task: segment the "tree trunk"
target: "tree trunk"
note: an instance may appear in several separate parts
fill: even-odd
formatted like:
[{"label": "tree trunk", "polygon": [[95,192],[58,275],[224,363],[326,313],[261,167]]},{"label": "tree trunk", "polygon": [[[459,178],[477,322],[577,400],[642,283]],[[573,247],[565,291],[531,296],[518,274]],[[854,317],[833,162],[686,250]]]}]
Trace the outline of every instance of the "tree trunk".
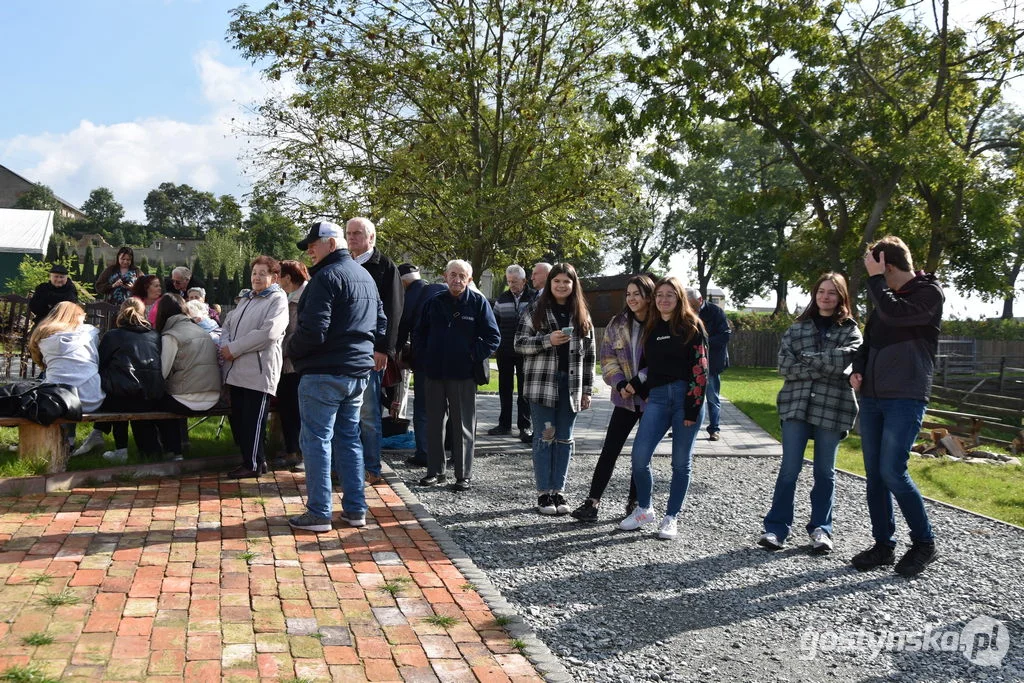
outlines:
[{"label": "tree trunk", "polygon": [[787,300],[788,290],[788,282],[786,277],[780,274],[777,277],[775,288],[776,302],[775,309],[772,314],[772,317],[782,314],[788,314],[788,304]]},{"label": "tree trunk", "polygon": [[[1003,310],[1001,315],[1001,319],[1008,320],[1013,318],[1013,312],[1014,298],[1016,293],[1016,289],[1012,289],[1004,300],[1003,305]],[[1022,262],[1019,258],[1013,266],[1009,275],[1009,281],[1012,287],[1015,285],[1022,269]]]}]

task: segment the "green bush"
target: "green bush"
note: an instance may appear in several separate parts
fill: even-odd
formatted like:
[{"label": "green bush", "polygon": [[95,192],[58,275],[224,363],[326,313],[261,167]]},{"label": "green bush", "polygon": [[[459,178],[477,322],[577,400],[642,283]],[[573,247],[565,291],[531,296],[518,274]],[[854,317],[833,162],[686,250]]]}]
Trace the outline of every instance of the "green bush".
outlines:
[{"label": "green bush", "polygon": [[739,312],[731,311],[727,313],[727,317],[733,330],[765,331],[784,332],[795,320],[796,316],[787,313],[774,315],[750,312]]},{"label": "green bush", "polygon": [[941,332],[944,336],[963,337],[991,340],[1006,340],[1011,341],[1024,339],[1024,321],[996,319],[982,320],[943,320]]}]

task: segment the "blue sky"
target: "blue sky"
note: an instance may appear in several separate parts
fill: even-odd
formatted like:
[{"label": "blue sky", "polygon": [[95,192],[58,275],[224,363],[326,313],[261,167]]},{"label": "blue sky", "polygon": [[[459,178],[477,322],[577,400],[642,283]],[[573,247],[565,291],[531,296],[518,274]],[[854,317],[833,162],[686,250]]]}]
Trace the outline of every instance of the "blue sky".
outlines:
[{"label": "blue sky", "polygon": [[163,182],[188,183],[217,194],[230,193],[240,198],[249,189],[236,156],[244,141],[235,135],[231,119],[242,120],[242,105],[258,99],[267,92],[255,71],[224,41],[232,10],[242,0],[3,0],[0,4],[0,57],[6,66],[2,87],[5,106],[0,107],[0,163],[34,181],[46,183],[62,198],[80,205],[96,186],[110,187],[131,218],[144,219],[142,202],[147,192]]}]

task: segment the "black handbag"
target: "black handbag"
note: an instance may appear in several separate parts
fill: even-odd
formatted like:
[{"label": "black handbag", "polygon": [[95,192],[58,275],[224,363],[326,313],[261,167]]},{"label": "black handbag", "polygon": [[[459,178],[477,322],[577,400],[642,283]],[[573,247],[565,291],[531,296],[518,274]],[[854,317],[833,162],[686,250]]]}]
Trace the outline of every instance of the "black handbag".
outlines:
[{"label": "black handbag", "polygon": [[0,416],[25,418],[47,427],[60,418],[78,422],[82,417],[82,408],[76,387],[64,384],[37,382],[18,382],[0,386]]}]

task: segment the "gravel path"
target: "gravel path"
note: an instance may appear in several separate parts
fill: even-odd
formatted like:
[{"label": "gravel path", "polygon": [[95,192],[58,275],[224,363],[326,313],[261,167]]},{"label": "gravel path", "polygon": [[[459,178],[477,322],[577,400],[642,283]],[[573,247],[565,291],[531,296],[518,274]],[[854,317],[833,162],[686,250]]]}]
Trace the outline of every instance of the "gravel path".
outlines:
[{"label": "gravel path", "polygon": [[[599,523],[585,526],[569,517],[542,517],[536,513],[529,453],[481,453],[474,463],[474,490],[463,494],[415,485],[423,470],[406,467],[403,454],[385,453],[392,467],[578,681],[1024,681],[1024,531],[938,504],[928,504],[942,557],[921,577],[908,581],[888,570],[859,573],[849,565],[850,556],[870,545],[863,480],[839,473],[835,509],[836,552],[829,556],[812,556],[800,537],[784,551],[772,554],[755,546],[778,466],[777,457],[699,456],[676,541],[658,541],[651,530],[620,532],[616,526],[624,502],[628,454],[621,457]],[[567,497],[574,508],[585,495],[597,455],[576,454],[571,465]],[[1002,621],[993,649],[984,649],[985,635],[963,639],[970,651],[936,651],[935,647],[957,648],[965,625],[980,616]],[[874,654],[869,646],[907,631],[918,635],[931,626],[927,652],[886,645]],[[662,515],[666,503],[669,459],[655,458],[655,510]],[[808,513],[810,470],[806,467],[797,492],[797,524],[802,529]],[[999,666],[972,664],[967,655],[978,661],[1005,653]]]}]

